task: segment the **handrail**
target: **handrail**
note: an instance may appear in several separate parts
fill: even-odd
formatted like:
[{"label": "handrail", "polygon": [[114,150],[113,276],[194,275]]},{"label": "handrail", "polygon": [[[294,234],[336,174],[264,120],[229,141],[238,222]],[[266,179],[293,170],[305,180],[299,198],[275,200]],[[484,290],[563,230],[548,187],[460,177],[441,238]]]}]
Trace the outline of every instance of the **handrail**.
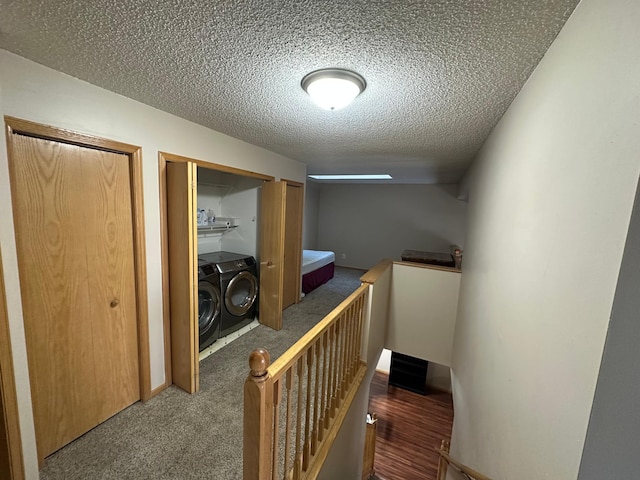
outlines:
[{"label": "handrail", "polygon": [[393,261],[388,259],[384,259],[371,269],[366,272],[360,279],[361,282],[370,284],[374,284],[378,279],[388,268],[388,267],[394,263]]},{"label": "handrail", "polygon": [[249,358],[250,372],[245,382],[243,480],[303,480],[316,478],[366,372],[366,365],[360,359],[369,285],[361,286],[298,341],[271,365],[268,352],[263,349],[254,350]]},{"label": "handrail", "polygon": [[450,443],[443,439],[440,448],[435,448],[436,452],[440,455],[436,480],[443,480],[446,478],[447,466],[450,465],[471,480],[491,480],[491,478],[484,475],[452,458],[449,454]]},{"label": "handrail", "polygon": [[343,311],[349,306],[368,289],[368,285],[361,285],[348,297],[311,329],[273,363],[268,369],[273,378],[281,378],[284,373],[308,350],[310,345],[320,336],[327,331],[330,326]]}]

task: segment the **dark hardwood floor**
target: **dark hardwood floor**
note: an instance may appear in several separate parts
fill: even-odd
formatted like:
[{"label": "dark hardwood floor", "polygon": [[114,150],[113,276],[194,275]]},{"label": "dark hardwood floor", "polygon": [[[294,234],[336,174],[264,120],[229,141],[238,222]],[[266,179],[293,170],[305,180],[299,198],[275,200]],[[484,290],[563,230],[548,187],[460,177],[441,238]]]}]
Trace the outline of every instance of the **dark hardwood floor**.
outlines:
[{"label": "dark hardwood floor", "polygon": [[438,455],[433,448],[439,447],[443,439],[450,440],[453,420],[453,403],[451,394],[438,391],[431,391],[425,396],[396,387],[387,387],[388,375],[377,371],[373,378],[370,391],[369,412],[378,414],[377,424],[375,458],[375,471],[378,476],[387,480],[435,480],[437,472]]}]

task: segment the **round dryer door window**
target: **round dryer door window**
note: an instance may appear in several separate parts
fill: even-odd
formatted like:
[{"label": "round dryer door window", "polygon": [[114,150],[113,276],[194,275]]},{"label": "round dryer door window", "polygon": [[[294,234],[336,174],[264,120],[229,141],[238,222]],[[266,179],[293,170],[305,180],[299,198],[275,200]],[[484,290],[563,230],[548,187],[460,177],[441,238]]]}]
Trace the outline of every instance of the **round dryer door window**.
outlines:
[{"label": "round dryer door window", "polygon": [[199,333],[201,337],[211,330],[215,328],[219,322],[220,314],[220,296],[219,291],[208,282],[200,282],[198,286],[198,293],[199,301],[198,306],[199,322]]},{"label": "round dryer door window", "polygon": [[244,271],[239,273],[231,279],[225,293],[225,306],[230,313],[236,316],[242,316],[246,314],[256,301],[257,293],[257,279],[253,274],[247,271]]}]

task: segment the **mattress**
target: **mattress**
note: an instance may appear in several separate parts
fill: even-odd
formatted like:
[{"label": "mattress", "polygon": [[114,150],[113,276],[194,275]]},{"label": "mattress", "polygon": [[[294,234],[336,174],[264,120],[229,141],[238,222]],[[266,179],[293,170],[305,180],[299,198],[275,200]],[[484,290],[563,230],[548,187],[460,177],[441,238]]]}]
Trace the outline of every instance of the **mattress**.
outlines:
[{"label": "mattress", "polygon": [[334,267],[335,253],[326,251],[303,250],[302,283],[302,290],[304,294],[310,293],[311,291],[330,280],[334,275]]},{"label": "mattress", "polygon": [[306,274],[316,270],[335,261],[335,256],[334,252],[328,251],[303,250],[302,275]]}]

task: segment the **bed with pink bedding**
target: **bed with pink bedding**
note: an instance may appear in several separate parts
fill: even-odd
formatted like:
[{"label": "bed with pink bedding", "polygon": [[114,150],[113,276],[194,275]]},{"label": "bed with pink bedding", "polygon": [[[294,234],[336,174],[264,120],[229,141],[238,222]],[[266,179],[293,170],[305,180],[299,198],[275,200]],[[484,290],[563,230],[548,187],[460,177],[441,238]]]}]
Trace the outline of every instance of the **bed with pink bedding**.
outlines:
[{"label": "bed with pink bedding", "polygon": [[334,252],[327,251],[307,250],[303,250],[302,277],[302,290],[305,295],[333,278],[335,266],[335,256]]}]

